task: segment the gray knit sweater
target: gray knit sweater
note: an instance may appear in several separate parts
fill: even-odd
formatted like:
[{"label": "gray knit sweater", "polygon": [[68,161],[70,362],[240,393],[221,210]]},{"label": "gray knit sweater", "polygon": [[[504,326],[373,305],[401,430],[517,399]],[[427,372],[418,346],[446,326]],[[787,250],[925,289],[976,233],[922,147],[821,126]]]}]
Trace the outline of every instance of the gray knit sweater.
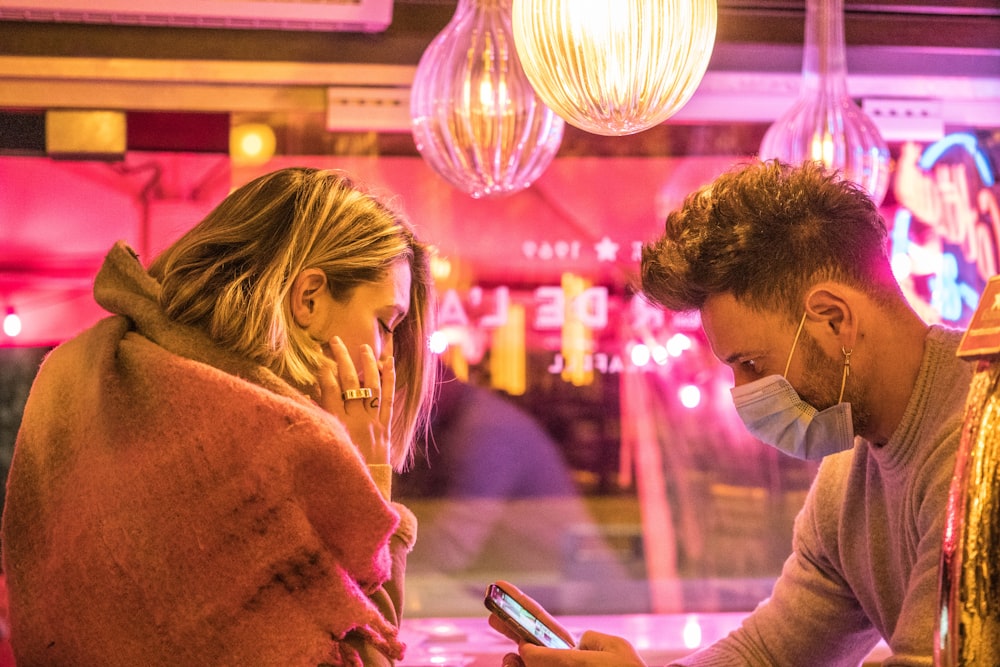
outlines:
[{"label": "gray knit sweater", "polygon": [[745,665],[809,667],[858,665],[881,637],[885,639],[893,654],[883,665],[932,666],[939,563],[949,488],[959,441],[965,401],[974,367],[955,356],[961,333],[932,326],[928,334],[918,379],[900,424],[886,445],[878,449],[860,438],[853,450],[825,458],[795,524],[792,551],[769,599],[760,604],[738,630],[711,646],[674,664],[715,667]]}]

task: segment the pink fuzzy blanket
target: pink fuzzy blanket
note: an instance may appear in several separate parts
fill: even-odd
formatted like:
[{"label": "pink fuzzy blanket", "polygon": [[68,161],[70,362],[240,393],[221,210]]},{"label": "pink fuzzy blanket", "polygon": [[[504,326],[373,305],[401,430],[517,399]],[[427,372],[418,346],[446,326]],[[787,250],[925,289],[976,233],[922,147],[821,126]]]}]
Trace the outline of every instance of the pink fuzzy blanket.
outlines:
[{"label": "pink fuzzy blanket", "polygon": [[127,248],[120,244],[112,250],[96,282],[97,301],[113,312],[128,315],[109,318],[53,351],[43,363],[27,403],[10,472],[2,532],[3,562],[9,585],[12,641],[19,666],[44,665],[262,665],[289,666],[352,662],[357,655],[342,638],[350,632],[393,659],[402,655],[395,627],[368,598],[390,575],[389,543],[401,518],[378,492],[341,424],[265,369],[228,355],[195,331],[167,321],[156,303],[158,287]]}]

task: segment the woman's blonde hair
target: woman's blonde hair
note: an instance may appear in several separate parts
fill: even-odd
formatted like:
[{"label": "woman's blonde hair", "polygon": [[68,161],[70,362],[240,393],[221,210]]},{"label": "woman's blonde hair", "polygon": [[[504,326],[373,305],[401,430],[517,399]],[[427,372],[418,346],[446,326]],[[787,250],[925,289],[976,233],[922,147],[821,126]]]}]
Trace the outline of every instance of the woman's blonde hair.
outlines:
[{"label": "woman's blonde hair", "polygon": [[417,241],[408,223],[400,215],[337,171],[287,167],[260,177],[235,190],[204,219],[154,260],[149,272],[162,284],[162,306],[173,320],[202,329],[221,346],[261,363],[312,397],[317,395],[317,373],[324,355],[320,347],[292,319],[288,296],[296,275],[308,268],[318,268],[326,274],[333,297],[345,302],[357,286],[382,279],[391,265],[406,260],[411,270],[410,314],[394,329],[393,343],[396,371],[396,405],[392,419],[392,459],[401,470],[412,460],[412,445],[416,431],[427,426],[436,367],[426,342],[433,325],[433,288],[427,247]]}]

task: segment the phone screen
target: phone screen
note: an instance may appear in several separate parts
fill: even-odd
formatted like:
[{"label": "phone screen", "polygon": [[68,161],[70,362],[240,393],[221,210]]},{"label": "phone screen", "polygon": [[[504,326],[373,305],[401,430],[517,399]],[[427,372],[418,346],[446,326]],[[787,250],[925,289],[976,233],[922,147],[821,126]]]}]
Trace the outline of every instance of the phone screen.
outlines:
[{"label": "phone screen", "polygon": [[553,648],[573,648],[564,640],[501,588],[495,585],[489,586],[486,602],[487,607],[518,628],[526,639],[542,646]]}]

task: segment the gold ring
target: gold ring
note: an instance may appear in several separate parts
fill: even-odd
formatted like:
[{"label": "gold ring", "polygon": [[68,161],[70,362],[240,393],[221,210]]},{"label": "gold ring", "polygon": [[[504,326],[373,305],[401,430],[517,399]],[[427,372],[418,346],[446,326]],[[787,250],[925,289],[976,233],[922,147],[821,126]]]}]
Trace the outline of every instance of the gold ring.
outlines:
[{"label": "gold ring", "polygon": [[349,389],[342,392],[342,398],[345,402],[349,400],[370,398],[375,394],[371,388],[361,388],[359,389]]}]

